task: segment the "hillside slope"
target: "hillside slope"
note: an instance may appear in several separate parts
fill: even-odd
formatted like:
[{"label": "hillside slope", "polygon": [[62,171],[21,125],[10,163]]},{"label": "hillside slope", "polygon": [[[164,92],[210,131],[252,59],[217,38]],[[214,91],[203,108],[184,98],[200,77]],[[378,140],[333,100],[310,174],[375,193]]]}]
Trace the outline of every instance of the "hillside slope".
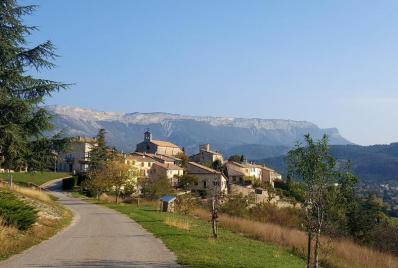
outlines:
[{"label": "hillside slope", "polygon": [[[375,145],[369,146],[347,145],[334,145],[330,146],[330,150],[333,156],[339,161],[351,161],[354,174],[360,177],[364,182],[385,182],[391,180],[398,181],[398,143],[393,143],[389,145]],[[275,157],[257,160],[257,162],[264,163],[283,173],[286,173],[286,167],[284,161],[284,156]]]}]

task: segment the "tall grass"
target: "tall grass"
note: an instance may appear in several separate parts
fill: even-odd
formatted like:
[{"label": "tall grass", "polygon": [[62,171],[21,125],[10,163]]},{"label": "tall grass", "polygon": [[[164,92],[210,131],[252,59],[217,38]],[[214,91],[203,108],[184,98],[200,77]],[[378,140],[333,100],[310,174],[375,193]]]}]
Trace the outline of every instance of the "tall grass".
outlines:
[{"label": "tall grass", "polygon": [[182,219],[177,218],[168,216],[170,217],[168,217],[164,218],[164,223],[167,225],[178,228],[178,229],[189,230],[191,229],[191,224],[186,218]]},{"label": "tall grass", "polygon": [[[378,267],[393,268],[398,267],[398,258],[386,253],[383,253],[373,249],[359,245],[349,240],[335,240],[324,236],[321,241],[323,250],[321,254],[321,264],[325,267],[356,267],[373,268]],[[307,236],[305,232],[295,229],[293,229],[270,223],[263,223],[221,214],[219,217],[219,224],[225,228],[252,238],[287,248],[299,256],[305,257],[307,244]],[[204,220],[209,220],[209,212],[203,209],[198,209],[194,211],[194,215]]]},{"label": "tall grass", "polygon": [[51,199],[49,195],[43,191],[25,187],[18,186],[14,184],[12,187],[12,188],[5,184],[0,184],[0,188],[5,188],[9,190],[20,194],[30,198],[45,202],[51,202]]}]

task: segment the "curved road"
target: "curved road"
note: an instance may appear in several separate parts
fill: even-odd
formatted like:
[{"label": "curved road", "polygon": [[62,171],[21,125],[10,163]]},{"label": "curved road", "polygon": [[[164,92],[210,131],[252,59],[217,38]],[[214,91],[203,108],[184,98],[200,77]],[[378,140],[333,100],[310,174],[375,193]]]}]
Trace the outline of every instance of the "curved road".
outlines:
[{"label": "curved road", "polygon": [[23,253],[15,256],[4,262],[0,262],[0,268],[33,267],[94,267],[92,268],[107,267],[179,267],[176,263],[174,254],[167,249],[162,242],[126,216],[119,213],[108,208],[87,203],[78,199],[69,197],[64,194],[54,192],[53,194],[60,198],[59,202],[74,212],[74,222],[65,230],[55,236],[51,239],[31,248]]}]

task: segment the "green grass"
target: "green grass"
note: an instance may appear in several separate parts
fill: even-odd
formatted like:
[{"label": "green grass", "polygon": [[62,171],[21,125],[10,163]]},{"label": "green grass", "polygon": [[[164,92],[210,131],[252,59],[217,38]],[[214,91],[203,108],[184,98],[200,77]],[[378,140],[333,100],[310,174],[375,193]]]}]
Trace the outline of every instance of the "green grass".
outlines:
[{"label": "green grass", "polygon": [[[136,205],[124,204],[111,204],[107,203],[105,205],[127,215],[163,241],[168,248],[176,254],[178,263],[192,267],[215,267],[219,268],[232,267],[287,267],[291,268],[298,267],[305,267],[305,261],[283,249],[265,244],[265,243],[247,238],[224,229],[219,229],[219,238],[215,241],[211,236],[211,227],[209,223],[193,218],[194,217],[167,213],[161,213],[150,207],[142,207],[138,209]],[[189,231],[170,226],[165,224],[164,221],[167,217],[190,223],[191,227]]]},{"label": "green grass", "polygon": [[[57,179],[69,176],[71,174],[67,173],[61,172],[54,173],[56,172],[32,172],[24,173],[14,172],[16,173],[11,173],[11,174],[13,178],[13,182],[24,185],[31,183],[32,183],[38,186],[51,180]],[[4,174],[0,174],[0,179],[4,180],[8,180],[8,174],[2,173]]]}]

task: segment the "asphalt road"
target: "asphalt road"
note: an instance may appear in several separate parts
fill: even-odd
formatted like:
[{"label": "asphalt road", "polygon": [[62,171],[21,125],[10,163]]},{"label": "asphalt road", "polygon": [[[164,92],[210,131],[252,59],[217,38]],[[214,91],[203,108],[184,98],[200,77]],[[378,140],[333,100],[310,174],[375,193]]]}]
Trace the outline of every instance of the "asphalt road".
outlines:
[{"label": "asphalt road", "polygon": [[0,263],[0,268],[33,267],[91,267],[95,268],[104,267],[179,267],[176,263],[174,254],[167,249],[162,242],[126,216],[107,208],[100,206],[87,203],[78,199],[73,198],[61,193],[54,193],[60,198],[59,202],[73,211],[75,215],[73,224],[51,239],[31,248],[23,253],[10,258],[9,260]]}]

